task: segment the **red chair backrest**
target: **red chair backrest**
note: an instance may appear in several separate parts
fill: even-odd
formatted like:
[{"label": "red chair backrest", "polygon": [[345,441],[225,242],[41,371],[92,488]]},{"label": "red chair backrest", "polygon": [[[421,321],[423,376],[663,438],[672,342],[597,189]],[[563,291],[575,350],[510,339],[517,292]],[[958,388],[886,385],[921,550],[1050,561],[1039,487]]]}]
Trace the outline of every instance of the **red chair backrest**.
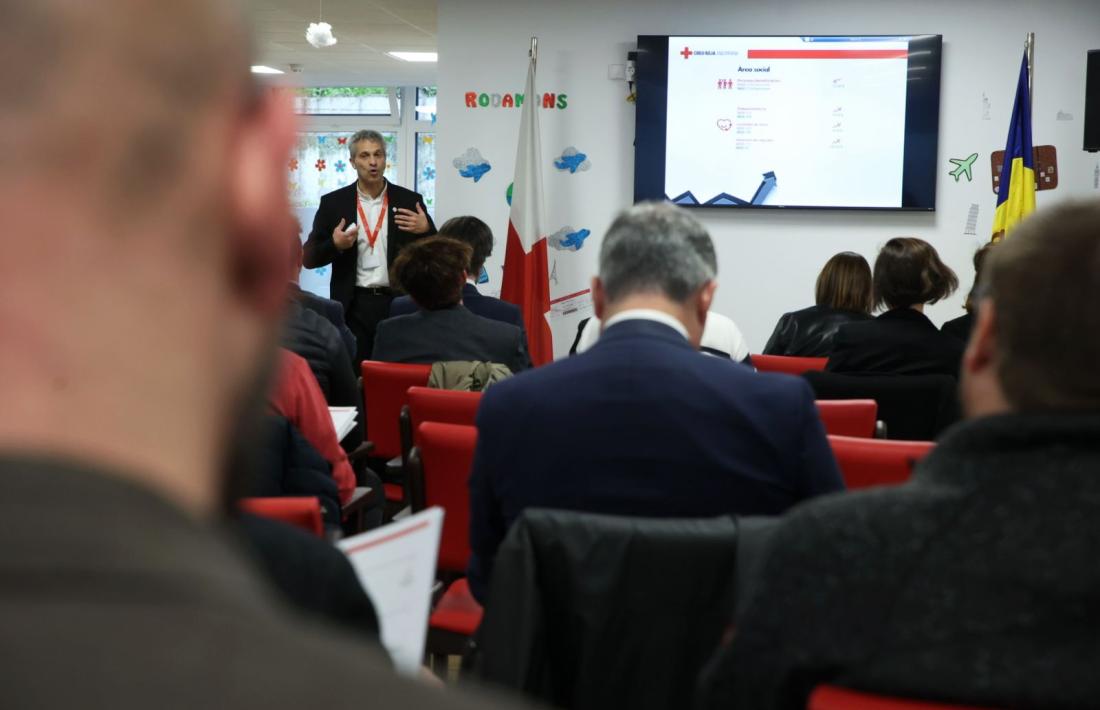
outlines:
[{"label": "red chair backrest", "polygon": [[363,361],[361,365],[365,414],[367,425],[366,438],[374,444],[373,456],[390,459],[402,454],[399,429],[399,418],[402,407],[407,403],[407,390],[413,386],[424,386],[427,382],[431,367],[427,364],[410,364]]},{"label": "red chair backrest", "polygon": [[456,391],[422,387],[410,387],[407,393],[411,424],[415,439],[418,426],[424,422],[434,422],[470,426],[474,426],[477,412],[481,397],[481,392]]},{"label": "red chair backrest", "polygon": [[870,694],[832,686],[818,686],[811,695],[807,704],[807,710],[982,710],[974,706],[947,704],[942,703],[889,697]]},{"label": "red chair backrest", "polygon": [[847,488],[856,489],[880,485],[890,485],[904,483],[909,479],[914,465],[934,447],[934,442],[888,440],[829,435],[828,438]]},{"label": "red chair backrest", "polygon": [[469,504],[468,481],[477,439],[476,427],[423,421],[418,428],[417,435],[423,473],[424,503],[428,506],[441,506],[445,512],[437,567],[443,571],[464,573],[470,557],[469,528]]},{"label": "red chair backrest", "polygon": [[752,364],[757,370],[769,372],[777,372],[795,375],[799,375],[808,371],[824,371],[828,358],[783,356],[773,355],[760,355],[754,354],[750,356]]},{"label": "red chair backrest", "polygon": [[874,437],[878,410],[877,403],[872,399],[853,399],[851,400],[817,400],[816,405],[827,434],[868,438]]},{"label": "red chair backrest", "polygon": [[318,537],[323,537],[323,528],[321,507],[317,497],[248,497],[241,500],[238,504],[243,511],[262,517],[286,523],[297,527]]}]

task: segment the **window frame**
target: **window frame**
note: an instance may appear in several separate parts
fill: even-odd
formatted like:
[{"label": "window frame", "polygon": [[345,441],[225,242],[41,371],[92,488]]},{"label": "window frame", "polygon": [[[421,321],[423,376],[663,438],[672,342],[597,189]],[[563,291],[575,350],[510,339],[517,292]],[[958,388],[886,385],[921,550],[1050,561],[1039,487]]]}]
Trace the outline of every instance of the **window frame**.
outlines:
[{"label": "window frame", "polygon": [[415,101],[417,94],[417,85],[411,86],[388,87],[391,110],[390,116],[299,114],[299,133],[329,133],[340,132],[353,133],[359,130],[370,129],[397,133],[399,159],[395,164],[394,172],[398,184],[411,190],[415,188],[416,166],[416,132],[434,132],[438,130],[438,117],[435,125],[429,120],[416,120]]}]

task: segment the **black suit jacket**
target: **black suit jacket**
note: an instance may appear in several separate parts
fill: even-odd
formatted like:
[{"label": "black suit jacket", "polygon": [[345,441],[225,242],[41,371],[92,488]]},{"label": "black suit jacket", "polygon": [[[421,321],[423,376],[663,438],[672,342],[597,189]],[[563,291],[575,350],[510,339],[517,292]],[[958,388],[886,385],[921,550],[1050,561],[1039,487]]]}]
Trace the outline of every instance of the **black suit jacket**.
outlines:
[{"label": "black suit jacket", "polygon": [[[354,247],[341,252],[337,249],[331,235],[341,219],[345,220],[345,227],[353,223],[359,224],[356,182],[324,195],[315,215],[312,229],[304,247],[303,265],[312,269],[332,263],[330,287],[331,298],[341,303],[346,312],[349,308],[356,283],[358,242]],[[388,205],[387,210],[387,266],[391,268],[402,247],[418,238],[435,234],[435,224],[428,215],[429,230],[426,234],[416,235],[399,229],[394,219],[394,210],[398,207],[416,212],[417,203],[426,214],[428,213],[420,194],[387,182]],[[364,225],[359,225],[360,230],[366,229]]]},{"label": "black suit jacket", "polygon": [[833,347],[826,369],[831,372],[889,374],[945,374],[958,378],[964,344],[956,338],[939,331],[923,313],[910,308],[901,308],[888,311],[869,321],[842,325],[834,336]]},{"label": "black suit jacket", "polygon": [[[474,285],[468,282],[463,286],[462,297],[462,305],[476,315],[517,326],[526,336],[522,314],[519,308],[515,305],[497,298],[482,295]],[[390,307],[390,317],[415,313],[420,309],[410,296],[400,296],[392,301]]]},{"label": "black suit jacket", "polygon": [[475,315],[459,304],[453,307],[434,311],[422,310],[412,314],[388,319],[378,324],[372,357],[376,360],[387,362],[428,363],[443,361],[487,361],[506,365],[513,373],[528,369],[531,365],[524,336],[517,327]]},{"label": "black suit jacket", "polygon": [[756,372],[744,365],[698,353],[682,335],[663,323],[629,319],[606,328],[597,344],[582,354],[494,384],[484,395],[477,416],[479,437],[470,479],[470,589],[482,599],[496,552],[511,523],[529,506],[625,515],[664,517],[701,517],[728,514],[779,514],[801,500],[844,488],[813,402],[813,394],[806,382],[786,375]]}]

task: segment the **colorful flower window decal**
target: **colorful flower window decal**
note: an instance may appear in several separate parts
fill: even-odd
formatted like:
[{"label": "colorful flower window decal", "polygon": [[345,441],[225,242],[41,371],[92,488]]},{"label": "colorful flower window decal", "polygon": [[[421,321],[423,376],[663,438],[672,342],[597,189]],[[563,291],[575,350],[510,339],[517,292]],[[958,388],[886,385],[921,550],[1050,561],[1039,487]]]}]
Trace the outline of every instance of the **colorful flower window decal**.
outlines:
[{"label": "colorful flower window decal", "polygon": [[299,161],[296,159],[291,159],[288,164],[288,169],[291,171],[296,171],[299,167]]},{"label": "colorful flower window decal", "polygon": [[315,164],[316,169],[319,171],[324,171],[326,168],[326,159],[318,159]]},{"label": "colorful flower window decal", "polygon": [[423,173],[424,180],[428,181],[433,180],[436,176],[436,170],[432,166],[428,166],[424,168]]}]

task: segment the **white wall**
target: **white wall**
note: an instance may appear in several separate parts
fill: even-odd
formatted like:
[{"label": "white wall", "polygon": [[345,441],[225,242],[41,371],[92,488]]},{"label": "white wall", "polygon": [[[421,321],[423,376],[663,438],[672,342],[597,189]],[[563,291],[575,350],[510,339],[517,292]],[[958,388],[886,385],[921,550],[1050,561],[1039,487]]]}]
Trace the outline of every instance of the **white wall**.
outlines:
[{"label": "white wall", "polygon": [[[460,214],[474,214],[489,222],[497,236],[497,251],[489,271],[498,290],[508,209],[503,196],[512,176],[518,129],[519,110],[465,108],[464,92],[522,92],[530,36],[540,38],[538,91],[568,94],[568,109],[541,111],[546,197],[554,228],[567,224],[594,232],[579,252],[550,251],[558,263],[559,282],[552,285],[552,298],[582,290],[594,272],[600,237],[617,211],[632,203],[634,107],[625,101],[625,83],[606,79],[609,64],[622,64],[639,34],[944,34],[937,204],[935,213],[695,211],[710,229],[718,250],[720,286],[714,309],[731,316],[742,328],[754,353],[760,351],[781,313],[812,304],[814,279],[825,260],[836,251],[855,250],[872,262],[879,246],[891,236],[912,235],[929,240],[961,277],[960,293],[927,311],[936,324],[961,314],[961,302],[972,277],[971,255],[988,238],[995,201],[990,182],[990,152],[1004,148],[1025,32],[1036,32],[1034,91],[1034,143],[1055,145],[1059,153],[1060,186],[1038,196],[1039,207],[1071,197],[1100,195],[1093,182],[1099,159],[1081,151],[1086,49],[1100,48],[1100,3],[1095,0],[915,0],[905,3],[876,0],[798,0],[746,3],[723,0],[512,0],[439,0],[439,40],[438,221]],[[462,178],[450,162],[470,147],[477,147],[493,168],[478,182]],[[593,168],[573,175],[559,172],[549,162],[570,144],[589,155]],[[965,156],[978,151],[972,184],[950,178],[948,158]],[[979,204],[977,236],[963,235],[970,204]],[[571,341],[570,322],[555,331],[555,349],[560,355]],[[1072,120],[1057,120],[1059,111],[1072,116]]]}]

